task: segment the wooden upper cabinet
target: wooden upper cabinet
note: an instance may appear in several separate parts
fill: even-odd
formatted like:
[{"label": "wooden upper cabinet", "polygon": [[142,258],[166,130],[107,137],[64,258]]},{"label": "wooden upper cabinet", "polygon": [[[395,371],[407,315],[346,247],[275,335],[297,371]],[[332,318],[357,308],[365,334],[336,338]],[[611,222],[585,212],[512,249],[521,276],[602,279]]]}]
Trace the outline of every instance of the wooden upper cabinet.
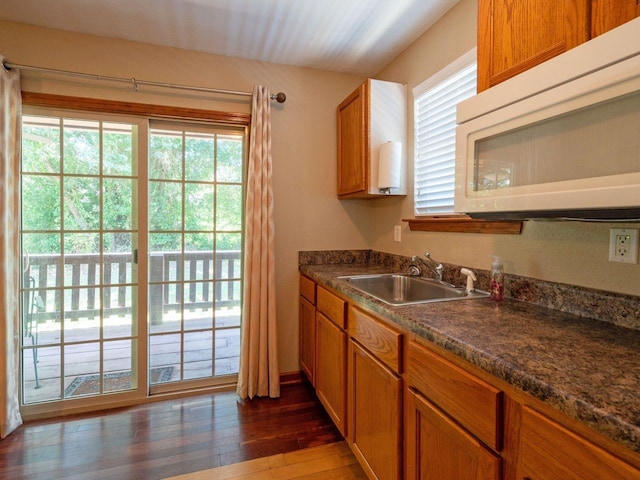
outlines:
[{"label": "wooden upper cabinet", "polygon": [[337,193],[339,198],[374,198],[387,196],[378,189],[378,167],[380,147],[385,142],[399,142],[402,147],[402,158],[399,172],[400,182],[398,188],[391,189],[390,195],[406,195],[406,114],[407,110],[406,87],[399,83],[368,79],[339,104],[337,111]]},{"label": "wooden upper cabinet", "polygon": [[338,196],[362,195],[368,191],[369,163],[369,120],[368,81],[360,86],[338,106]]},{"label": "wooden upper cabinet", "polygon": [[[587,41],[590,37],[590,0],[478,0],[478,92],[482,91]],[[613,0],[608,1],[603,3],[620,3]]]},{"label": "wooden upper cabinet", "polygon": [[639,16],[640,16],[640,0],[591,0],[591,36],[595,37],[602,34]]},{"label": "wooden upper cabinet", "polygon": [[485,90],[528,69],[640,16],[640,0],[478,0],[478,92]]}]

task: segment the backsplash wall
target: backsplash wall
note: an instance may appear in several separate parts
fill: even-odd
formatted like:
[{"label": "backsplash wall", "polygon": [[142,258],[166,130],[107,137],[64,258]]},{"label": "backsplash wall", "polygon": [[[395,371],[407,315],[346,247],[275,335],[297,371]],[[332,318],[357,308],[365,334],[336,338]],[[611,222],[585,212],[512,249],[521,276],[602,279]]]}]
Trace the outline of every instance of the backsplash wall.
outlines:
[{"label": "backsplash wall", "polygon": [[[559,283],[544,281],[512,274],[505,274],[505,297],[516,300],[584,317],[607,322],[623,327],[640,330],[640,296],[626,295]],[[305,251],[299,253],[299,265],[320,264],[365,264],[385,265],[392,273],[405,273],[412,262],[411,257],[371,250],[333,250],[329,251]],[[458,286],[464,286],[466,280],[460,272],[461,265],[443,263],[443,280]],[[473,269],[477,277],[476,287],[481,290],[489,291],[489,270]]]}]

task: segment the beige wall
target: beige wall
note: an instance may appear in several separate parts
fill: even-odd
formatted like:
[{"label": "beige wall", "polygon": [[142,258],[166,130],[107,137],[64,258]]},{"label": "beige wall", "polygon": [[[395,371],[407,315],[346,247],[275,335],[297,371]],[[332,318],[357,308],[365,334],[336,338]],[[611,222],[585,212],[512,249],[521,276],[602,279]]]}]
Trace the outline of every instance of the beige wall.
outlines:
[{"label": "beige wall", "polygon": [[[283,372],[298,371],[298,341],[297,256],[299,250],[357,248],[368,248],[371,235],[366,202],[339,202],[336,197],[336,105],[362,82],[363,78],[340,74],[236,59],[137,43],[69,33],[0,21],[0,53],[11,62],[113,76],[251,92],[253,84],[268,84],[272,92],[283,91],[288,95],[285,105],[275,105],[272,111],[272,144],[274,164],[275,218],[278,292],[277,303],[281,368]],[[156,96],[133,92],[129,86],[114,84],[100,90],[95,82],[89,84],[61,77],[34,78],[25,74],[23,85],[26,90],[126,100],[202,108],[224,108],[235,111],[250,112],[248,101],[210,102],[200,95],[190,99],[165,91]]]},{"label": "beige wall", "polygon": [[[377,201],[372,208],[375,220],[370,245],[372,249],[405,255],[421,254],[429,250],[433,257],[441,261],[482,269],[490,269],[491,255],[496,254],[503,258],[506,272],[551,281],[572,284],[604,290],[640,295],[640,266],[608,262],[609,229],[627,226],[640,229],[640,224],[592,224],[572,222],[530,221],[525,224],[522,235],[498,235],[410,232],[401,219],[413,216],[412,192],[403,200],[385,199]],[[376,78],[407,84],[409,92],[424,80],[466,52],[476,46],[476,16],[477,0],[462,0],[433,27],[382,71]],[[393,225],[402,225],[402,243],[393,242]],[[409,94],[409,132],[413,130],[412,94]],[[409,161],[409,185],[413,186],[413,172]],[[412,144],[410,132],[409,159],[412,153]]]},{"label": "beige wall", "polygon": [[[250,91],[253,84],[268,84],[273,92],[284,91],[288,98],[283,106],[274,106],[272,117],[278,297],[277,302],[281,371],[286,372],[298,370],[297,254],[299,250],[368,248],[405,255],[420,254],[428,250],[441,261],[477,268],[489,269],[492,254],[502,255],[507,272],[536,278],[640,295],[640,266],[608,263],[608,232],[611,225],[558,222],[528,222],[520,236],[410,232],[401,219],[413,216],[412,190],[406,198],[391,198],[373,201],[360,200],[338,201],[336,197],[336,134],[335,107],[364,79],[348,75],[230,58],[137,43],[75,34],[0,21],[0,54],[13,62],[122,77],[236,90]],[[406,83],[410,89],[476,45],[476,0],[463,0],[375,78]],[[187,98],[164,91],[158,94],[136,93],[121,85],[98,89],[96,84],[30,76],[24,78],[25,89],[56,93],[249,112],[249,103],[234,101],[212,101],[202,96]],[[402,225],[402,243],[393,242],[394,225]],[[411,102],[409,104],[409,129],[413,127]],[[409,186],[413,181],[413,172],[409,167]]]}]

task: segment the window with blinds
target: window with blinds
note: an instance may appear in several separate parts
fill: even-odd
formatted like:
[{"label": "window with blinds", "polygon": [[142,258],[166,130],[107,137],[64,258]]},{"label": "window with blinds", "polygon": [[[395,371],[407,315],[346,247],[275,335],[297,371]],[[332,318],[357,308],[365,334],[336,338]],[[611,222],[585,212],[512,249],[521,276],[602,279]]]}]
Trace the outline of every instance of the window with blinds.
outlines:
[{"label": "window with blinds", "polygon": [[414,175],[414,207],[416,215],[452,214],[454,207],[456,107],[459,102],[476,94],[477,63],[475,48],[457,60],[413,89],[414,101],[414,150],[415,154]]}]

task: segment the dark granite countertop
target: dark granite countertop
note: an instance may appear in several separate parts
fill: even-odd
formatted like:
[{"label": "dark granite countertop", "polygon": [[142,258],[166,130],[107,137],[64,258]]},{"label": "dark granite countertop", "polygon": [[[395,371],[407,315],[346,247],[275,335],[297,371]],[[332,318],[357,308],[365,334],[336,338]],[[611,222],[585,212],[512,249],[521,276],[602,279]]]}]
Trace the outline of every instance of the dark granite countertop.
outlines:
[{"label": "dark granite countertop", "polygon": [[640,454],[640,331],[510,299],[497,303],[489,299],[479,299],[392,307],[356,290],[338,276],[346,275],[398,271],[379,264],[359,263],[341,264],[300,264],[300,271],[320,284],[328,286],[387,320],[432,342],[515,387],[552,406]]}]

